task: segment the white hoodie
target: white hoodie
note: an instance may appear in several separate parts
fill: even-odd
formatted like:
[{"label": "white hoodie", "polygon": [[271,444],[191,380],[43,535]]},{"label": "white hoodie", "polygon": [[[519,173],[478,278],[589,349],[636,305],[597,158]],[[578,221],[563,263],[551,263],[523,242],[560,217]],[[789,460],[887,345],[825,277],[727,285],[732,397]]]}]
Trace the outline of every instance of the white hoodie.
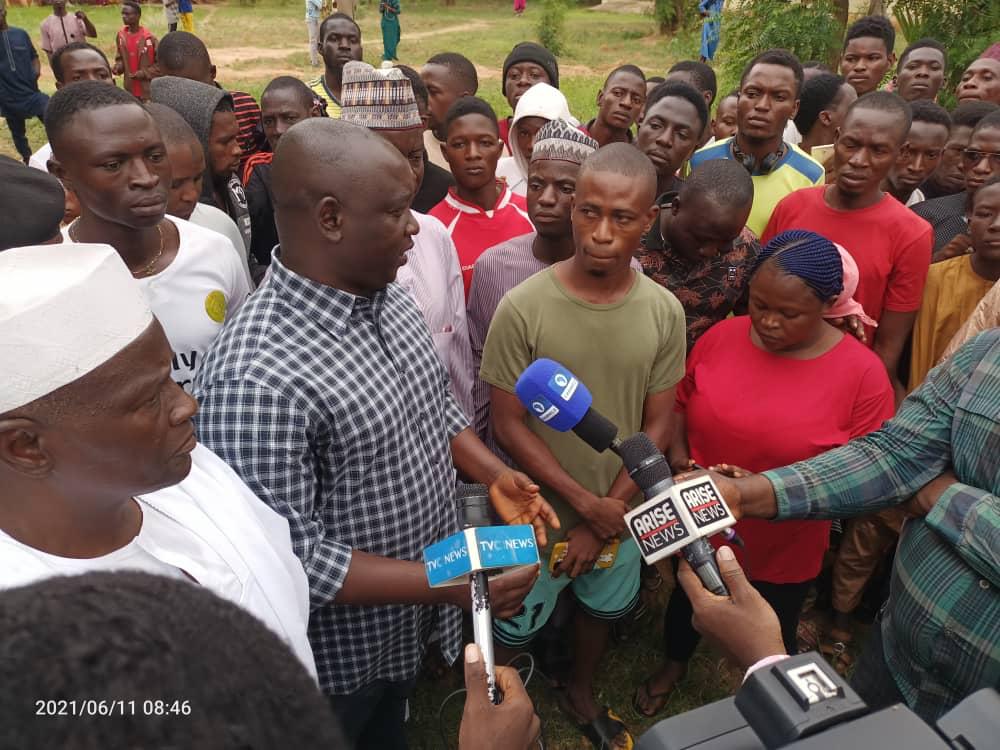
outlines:
[{"label": "white hoodie", "polygon": [[516,130],[518,121],[527,117],[540,117],[548,120],[563,119],[575,126],[579,126],[579,121],[570,114],[566,98],[559,90],[543,81],[534,85],[523,94],[517,104],[510,128],[510,144],[512,155],[499,159],[496,175],[507,180],[507,184],[513,193],[522,196],[526,195],[527,184],[528,162],[517,147]]}]

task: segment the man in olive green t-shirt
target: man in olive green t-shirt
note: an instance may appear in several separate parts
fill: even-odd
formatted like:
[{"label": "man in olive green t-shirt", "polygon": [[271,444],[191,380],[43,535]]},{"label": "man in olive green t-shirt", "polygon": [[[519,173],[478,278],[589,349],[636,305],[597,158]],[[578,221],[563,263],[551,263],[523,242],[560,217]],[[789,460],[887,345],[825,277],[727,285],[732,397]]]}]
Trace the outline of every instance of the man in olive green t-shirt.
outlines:
[{"label": "man in olive green t-shirt", "polygon": [[[592,734],[609,742],[623,739],[628,729],[607,707],[598,707],[593,695],[593,678],[607,641],[610,622],[628,612],[639,596],[639,556],[635,543],[626,535],[623,515],[639,491],[613,453],[598,454],[573,434],[554,431],[529,416],[514,394],[516,379],[530,363],[541,357],[553,358],[573,371],[593,394],[593,406],[617,425],[623,437],[643,430],[664,450],[671,435],[675,386],[684,375],[686,341],[684,309],[672,294],[631,268],[632,257],[656,216],[656,173],[646,156],[627,144],[609,144],[583,161],[577,182],[572,215],[575,255],[536,274],[509,292],[498,307],[485,343],[480,377],[490,385],[493,434],[519,467],[535,478],[559,515],[563,532],[551,535],[540,577],[525,601],[524,614],[495,624],[495,636],[506,647],[520,647],[529,642],[550,616],[560,591],[569,584],[581,606],[574,632],[574,667],[560,704]],[[618,537],[622,539],[611,566],[593,568],[603,548]],[[548,565],[556,542],[566,542],[566,554],[550,574]]]}]

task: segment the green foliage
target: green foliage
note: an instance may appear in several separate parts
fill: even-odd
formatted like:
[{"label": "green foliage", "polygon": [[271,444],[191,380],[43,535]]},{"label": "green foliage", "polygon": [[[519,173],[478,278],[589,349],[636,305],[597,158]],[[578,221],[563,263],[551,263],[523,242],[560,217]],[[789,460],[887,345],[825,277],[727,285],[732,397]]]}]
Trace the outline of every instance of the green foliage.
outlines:
[{"label": "green foliage", "polygon": [[536,30],[540,43],[558,57],[566,51],[564,26],[567,9],[564,0],[544,0],[541,14],[537,24]]},{"label": "green foliage", "polygon": [[1000,26],[1000,4],[993,0],[963,0],[959,2],[942,2],[938,0],[897,0],[893,5],[893,12],[907,41],[912,42],[924,37],[932,37],[944,43],[949,53],[946,77],[938,100],[949,108],[955,104],[954,93],[964,69],[995,40],[996,31]]},{"label": "green foliage", "polygon": [[720,48],[722,66],[727,78],[737,79],[746,63],[760,52],[772,48],[785,48],[796,54],[800,60],[816,59],[833,62],[839,49],[843,29],[836,18],[834,4],[831,0],[804,0],[800,3],[791,3],[786,0],[744,0],[739,6],[723,15]]},{"label": "green foliage", "polygon": [[699,18],[698,11],[698,0],[654,0],[653,11],[654,19],[661,34],[668,34],[689,26]]}]

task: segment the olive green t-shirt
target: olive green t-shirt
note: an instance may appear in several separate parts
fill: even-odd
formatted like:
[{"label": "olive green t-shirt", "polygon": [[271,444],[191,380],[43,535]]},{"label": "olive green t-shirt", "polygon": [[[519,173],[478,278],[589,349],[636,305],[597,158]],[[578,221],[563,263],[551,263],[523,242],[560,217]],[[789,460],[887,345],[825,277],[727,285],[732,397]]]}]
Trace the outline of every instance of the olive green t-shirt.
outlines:
[{"label": "olive green t-shirt", "polygon": [[[486,382],[513,394],[517,378],[537,358],[550,358],[570,369],[591,392],[594,408],[618,426],[622,438],[642,430],[644,398],[676,385],[684,376],[686,343],[685,315],[681,304],[670,292],[637,272],[631,289],[621,301],[606,305],[591,304],[568,293],[558,280],[553,267],[541,271],[510,291],[501,302],[490,325],[484,348],[480,376]],[[565,471],[585,489],[604,497],[622,467],[621,461],[611,450],[598,454],[572,432],[559,433],[536,419],[529,417],[527,424],[545,443]],[[580,522],[572,506],[543,484],[541,493],[554,505],[563,529],[547,534],[551,544]]]}]

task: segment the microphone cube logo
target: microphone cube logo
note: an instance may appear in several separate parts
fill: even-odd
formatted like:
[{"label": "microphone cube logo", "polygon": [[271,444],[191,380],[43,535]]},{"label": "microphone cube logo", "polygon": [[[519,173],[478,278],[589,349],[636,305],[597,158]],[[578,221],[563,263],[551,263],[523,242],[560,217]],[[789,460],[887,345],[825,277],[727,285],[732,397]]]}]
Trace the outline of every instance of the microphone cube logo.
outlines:
[{"label": "microphone cube logo", "polygon": [[647,563],[651,563],[669,555],[692,541],[693,537],[686,525],[683,510],[677,507],[672,493],[668,491],[639,506],[625,516],[628,529],[638,545],[641,554]]},{"label": "microphone cube logo", "polygon": [[683,505],[692,521],[694,534],[703,538],[734,524],[735,520],[713,480],[708,476],[702,476],[674,485],[672,490]]},{"label": "microphone cube logo", "polygon": [[559,393],[562,399],[568,402],[576,392],[579,382],[574,376],[567,371],[557,370],[550,379],[548,385],[550,390],[554,393]]},{"label": "microphone cube logo", "polygon": [[548,399],[541,395],[536,395],[531,401],[531,410],[538,419],[544,423],[547,423],[559,415],[560,411],[558,407],[551,403]]}]

